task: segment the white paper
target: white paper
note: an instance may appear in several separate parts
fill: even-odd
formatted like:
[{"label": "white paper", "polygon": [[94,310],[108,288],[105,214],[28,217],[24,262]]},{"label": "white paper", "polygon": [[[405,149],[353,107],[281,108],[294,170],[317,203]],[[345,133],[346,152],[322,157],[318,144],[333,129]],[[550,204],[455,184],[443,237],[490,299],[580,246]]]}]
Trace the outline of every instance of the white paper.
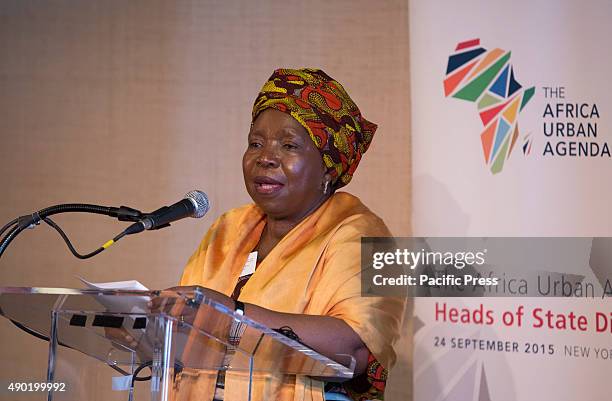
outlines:
[{"label": "white paper", "polygon": [[[150,300],[150,297],[146,296],[100,296],[96,298],[104,307],[113,312],[124,313],[148,313],[148,308],[147,304]],[[81,277],[77,277],[90,289],[109,290],[125,290],[148,291],[148,288],[136,280],[120,281],[114,282],[94,283],[90,282]]]},{"label": "white paper", "polygon": [[81,277],[78,277],[86,286],[92,289],[118,290],[131,290],[148,291],[148,288],[136,280],[120,281],[113,282],[95,283],[90,282]]}]

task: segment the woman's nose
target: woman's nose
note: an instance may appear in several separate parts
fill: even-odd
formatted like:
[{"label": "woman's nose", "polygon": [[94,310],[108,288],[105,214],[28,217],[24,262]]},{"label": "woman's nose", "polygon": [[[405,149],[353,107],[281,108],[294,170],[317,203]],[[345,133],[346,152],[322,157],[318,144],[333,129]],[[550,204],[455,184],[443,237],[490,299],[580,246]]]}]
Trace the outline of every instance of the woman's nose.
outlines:
[{"label": "woman's nose", "polygon": [[277,152],[271,146],[267,146],[262,148],[260,153],[257,158],[256,163],[261,167],[273,168],[278,167],[279,163],[279,158]]}]

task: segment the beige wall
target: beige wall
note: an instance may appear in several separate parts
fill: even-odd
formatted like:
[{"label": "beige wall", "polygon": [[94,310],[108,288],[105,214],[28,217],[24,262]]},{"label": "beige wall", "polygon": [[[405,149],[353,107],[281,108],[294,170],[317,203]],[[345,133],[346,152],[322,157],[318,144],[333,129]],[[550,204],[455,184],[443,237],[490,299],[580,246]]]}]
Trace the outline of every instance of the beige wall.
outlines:
[{"label": "beige wall", "polygon": [[[175,284],[185,262],[214,218],[227,209],[250,201],[243,187],[240,162],[245,146],[252,100],[265,80],[276,67],[319,67],[344,84],[367,118],[379,124],[379,130],[352,183],[347,188],[383,217],[395,234],[406,235],[410,230],[410,164],[407,5],[402,1],[41,1],[3,0],[0,9],[0,223],[59,202],[84,202],[117,206],[124,204],[148,211],[180,199],[187,190],[201,189],[209,194],[213,207],[205,219],[178,222],[173,228],[128,238],[90,261],[79,261],[70,255],[57,234],[45,225],[23,233],[11,246],[0,262],[0,285],[78,287],[77,275],[96,281],[137,279],[153,289]],[[14,361],[14,368],[7,378],[22,379],[42,375],[40,354],[46,354],[45,345],[20,334],[4,320],[0,324],[0,362]],[[66,215],[56,218],[82,252],[92,250],[123,229],[124,224],[93,215]],[[404,342],[398,378],[391,386],[389,399],[406,399],[410,379],[407,372],[408,344]]]}]

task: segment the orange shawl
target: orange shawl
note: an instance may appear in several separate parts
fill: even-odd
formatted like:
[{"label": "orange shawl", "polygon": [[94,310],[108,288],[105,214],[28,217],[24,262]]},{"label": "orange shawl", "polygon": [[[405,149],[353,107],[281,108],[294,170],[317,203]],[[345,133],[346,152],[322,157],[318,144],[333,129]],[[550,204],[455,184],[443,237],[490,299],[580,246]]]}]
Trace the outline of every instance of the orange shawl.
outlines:
[{"label": "orange shawl", "polygon": [[[331,316],[344,320],[359,336],[378,361],[388,369],[394,364],[395,356],[392,346],[398,337],[405,301],[395,298],[361,297],[360,266],[360,238],[366,236],[391,236],[385,224],[355,197],[347,193],[340,192],[335,194],[318,209],[302,221],[283,238],[259,265],[255,273],[243,288],[239,300],[280,312]],[[189,261],[180,280],[180,285],[199,285],[216,290],[229,296],[233,291],[248,255],[258,243],[266,222],[264,213],[256,205],[248,205],[226,212],[214,223]],[[253,388],[252,400],[323,400],[323,383],[304,376],[285,376],[271,380],[258,380]],[[214,375],[191,372],[182,375],[178,399],[192,400],[211,399],[214,391]],[[246,386],[239,376],[228,372],[226,376],[225,401],[246,399]]]}]

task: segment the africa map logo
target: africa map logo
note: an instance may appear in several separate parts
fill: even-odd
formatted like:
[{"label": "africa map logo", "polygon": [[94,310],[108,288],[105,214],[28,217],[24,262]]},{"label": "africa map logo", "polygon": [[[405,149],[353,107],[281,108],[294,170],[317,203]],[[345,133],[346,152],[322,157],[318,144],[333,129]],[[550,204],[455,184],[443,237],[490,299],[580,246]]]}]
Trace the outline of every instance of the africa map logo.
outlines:
[{"label": "africa map logo", "polygon": [[[518,115],[530,100],[536,91],[534,87],[523,89],[521,84],[515,80],[514,67],[510,63],[511,52],[497,48],[488,51],[480,46],[480,38],[458,43],[455,49],[455,53],[449,56],[444,84],[444,92],[446,97],[450,96],[454,98],[466,100],[476,103],[481,121],[485,127],[481,134],[481,142],[486,164],[493,174],[501,172],[505,162],[509,157],[514,149],[519,136],[518,121]],[[531,139],[528,135],[523,138],[522,151],[527,155],[531,150]]]}]

